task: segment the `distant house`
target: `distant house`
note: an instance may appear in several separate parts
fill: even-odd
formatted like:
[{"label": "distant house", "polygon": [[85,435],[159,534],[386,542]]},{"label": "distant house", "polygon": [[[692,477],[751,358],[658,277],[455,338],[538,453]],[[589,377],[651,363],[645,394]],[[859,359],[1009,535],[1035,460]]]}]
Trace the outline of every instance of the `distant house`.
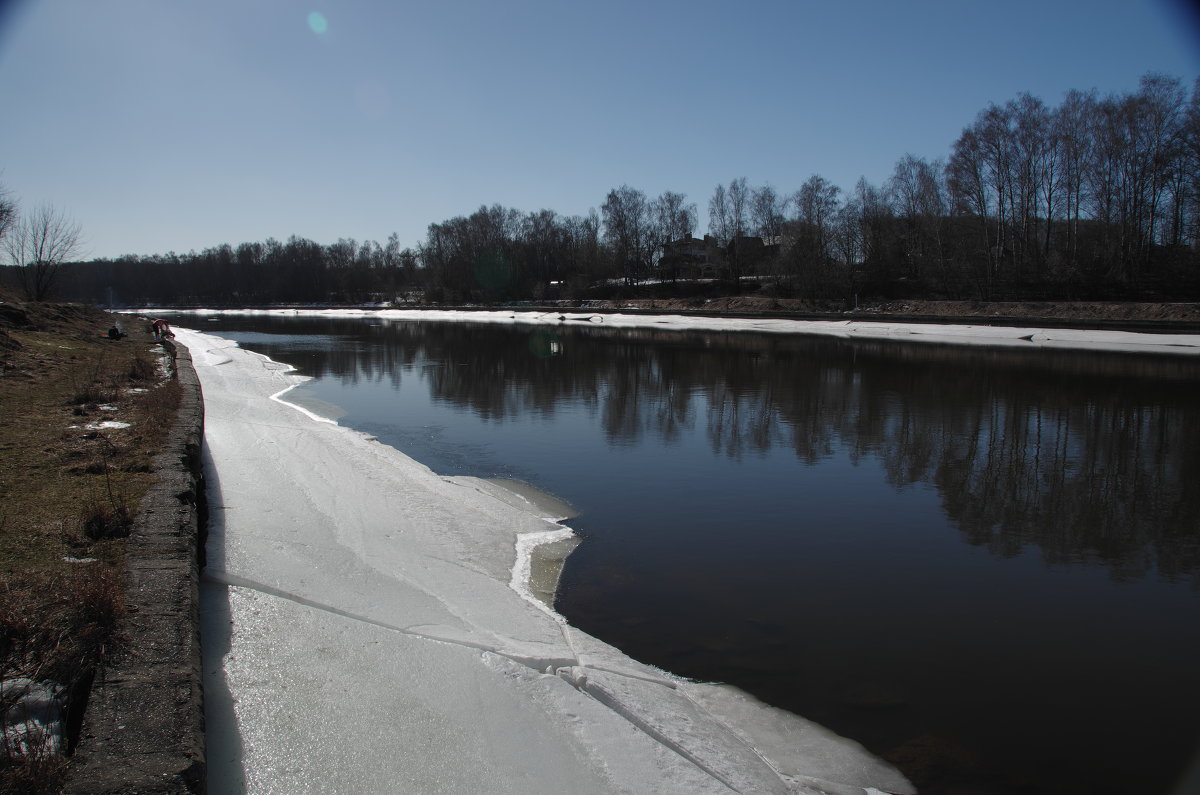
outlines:
[{"label": "distant house", "polygon": [[775,236],[765,238],[757,236],[738,236],[726,247],[725,262],[731,269],[735,265],[740,276],[750,276],[761,275],[766,264],[777,256],[781,247],[781,237]]},{"label": "distant house", "polygon": [[665,278],[678,279],[693,279],[716,278],[724,261],[724,254],[714,237],[707,235],[701,240],[691,236],[663,244],[663,255],[659,262],[659,268]]},{"label": "distant house", "polygon": [[735,260],[740,274],[744,276],[756,275],[764,262],[776,255],[780,248],[782,237],[765,238],[754,236],[739,236],[723,248],[713,236],[705,235],[703,239],[689,237],[664,244],[659,266],[664,278],[675,279],[705,279],[728,278],[730,268]]}]

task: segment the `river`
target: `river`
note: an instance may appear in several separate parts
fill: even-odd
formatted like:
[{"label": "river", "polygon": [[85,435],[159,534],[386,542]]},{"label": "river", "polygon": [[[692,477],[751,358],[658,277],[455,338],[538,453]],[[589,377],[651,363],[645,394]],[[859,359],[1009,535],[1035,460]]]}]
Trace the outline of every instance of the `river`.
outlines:
[{"label": "river", "polygon": [[568,523],[584,541],[567,561],[555,607],[573,624],[640,659],[684,676],[730,683],[856,739],[897,765],[929,793],[970,786],[973,792],[1165,792],[1200,745],[1200,489],[1200,363],[1193,357],[948,346],[747,333],[383,321],[377,318],[222,316],[209,320],[184,316],[174,322],[233,339],[313,378],[287,398],[377,437],[439,472],[523,480],[575,506]]}]

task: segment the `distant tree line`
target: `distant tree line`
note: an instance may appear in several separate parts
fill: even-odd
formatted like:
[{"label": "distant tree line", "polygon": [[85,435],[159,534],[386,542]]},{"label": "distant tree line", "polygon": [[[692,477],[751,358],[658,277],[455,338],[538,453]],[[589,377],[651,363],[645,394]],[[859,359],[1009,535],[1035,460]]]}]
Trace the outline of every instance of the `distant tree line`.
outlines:
[{"label": "distant tree line", "polygon": [[243,306],[285,303],[362,303],[374,300],[390,300],[419,282],[415,252],[400,247],[395,233],[384,244],[343,238],[328,246],[294,235],[284,242],[269,237],[265,242],[243,243],[235,247],[226,244],[186,254],[131,255],[68,265],[62,281],[63,298],[126,306],[179,305]]},{"label": "distant tree line", "polygon": [[1026,93],[1002,105],[990,104],[958,137],[947,160],[904,155],[881,187],[862,179],[847,191],[814,174],[791,194],[739,178],[717,187],[708,201],[708,235],[696,239],[697,205],[671,190],[653,198],[627,184],[609,191],[600,208],[582,216],[564,216],[547,209],[528,213],[494,204],[429,226],[424,242],[402,249],[395,233],[383,244],[343,239],[325,246],[303,238],[217,246],[198,253],[137,256],[70,264],[59,284],[65,298],[127,304],[185,304],[358,303],[375,301],[486,302],[631,295],[652,283],[667,291],[697,290],[700,284],[722,292],[757,290],[780,296],[849,301],[852,297],[1101,299],[1158,298],[1192,300],[1200,297],[1200,79],[1188,93],[1180,79],[1149,73],[1134,93],[1107,96],[1072,90],[1056,108]]}]

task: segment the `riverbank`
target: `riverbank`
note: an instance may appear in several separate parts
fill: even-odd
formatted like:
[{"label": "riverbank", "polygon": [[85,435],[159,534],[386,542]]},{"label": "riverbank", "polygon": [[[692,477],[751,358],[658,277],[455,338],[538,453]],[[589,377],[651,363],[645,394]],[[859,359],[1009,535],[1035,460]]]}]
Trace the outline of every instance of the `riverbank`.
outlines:
[{"label": "riverbank", "polygon": [[141,500],[141,507],[126,543],[125,622],[121,629],[122,650],[103,666],[92,686],[65,792],[80,795],[107,793],[202,793],[206,791],[206,755],[198,608],[199,573],[204,559],[205,488],[201,460],[204,426],[204,401],[188,349],[167,342],[163,345],[173,357],[173,375],[181,390],[178,412],[152,468],[154,483]]},{"label": "riverbank", "polygon": [[708,298],[634,298],[591,300],[558,300],[500,305],[428,305],[386,304],[363,306],[271,305],[225,310],[214,310],[179,307],[160,311],[179,312],[227,311],[232,312],[378,312],[382,311],[562,313],[575,315],[585,312],[634,315],[669,314],[695,318],[718,318],[730,320],[776,319],[836,322],[849,321],[915,324],[1014,326],[1053,329],[1102,330],[1200,334],[1200,302],[1006,302],[923,300],[865,301],[848,309],[844,302],[743,295]]},{"label": "riverbank", "polygon": [[[203,491],[187,484],[181,457],[200,448],[199,391],[175,377],[171,361],[144,326],[87,306],[23,301],[0,291],[0,571],[0,710],[5,716],[5,752],[0,755],[0,791],[54,794],[82,779],[87,787],[103,787],[102,781],[164,784],[162,776],[140,777],[169,743],[139,731],[147,720],[169,724],[168,732],[189,732],[203,744],[199,698],[180,698],[174,687],[189,664],[173,642],[195,634],[193,599],[174,599],[174,572],[186,571],[196,558],[184,548],[196,542],[195,504],[184,505],[179,497]],[[137,750],[118,754],[107,775],[83,760],[101,755],[96,741],[120,724],[123,740],[138,738]],[[195,755],[168,767],[180,772],[192,766]],[[172,526],[186,525],[183,514],[191,512],[191,525],[172,538]],[[195,642],[194,678],[198,684],[198,647]],[[106,714],[105,703],[120,705]]]}]

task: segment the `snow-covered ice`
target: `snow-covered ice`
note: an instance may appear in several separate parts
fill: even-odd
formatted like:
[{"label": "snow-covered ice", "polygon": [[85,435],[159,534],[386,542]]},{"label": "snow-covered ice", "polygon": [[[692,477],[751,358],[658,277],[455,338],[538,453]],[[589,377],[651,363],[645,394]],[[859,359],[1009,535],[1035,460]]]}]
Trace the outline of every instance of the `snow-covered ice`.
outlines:
[{"label": "snow-covered ice", "polygon": [[218,316],[222,314],[250,314],[284,316],[370,317],[382,321],[467,321],[479,323],[526,324],[549,325],[587,323],[617,328],[651,328],[671,330],[732,331],[792,334],[815,334],[845,338],[890,339],[918,342],[1034,348],[1064,348],[1146,353],[1200,355],[1200,335],[1061,328],[1014,327],[962,324],[909,323],[862,319],[858,316],[832,320],[798,320],[787,318],[751,318],[576,312],[538,312],[509,310],[315,309],[289,310],[191,310],[196,316]]},{"label": "snow-covered ice", "polygon": [[204,391],[210,534],[201,600],[211,792],[369,792],[610,793],[794,792],[848,794],[914,791],[904,777],[853,742],[727,686],[693,683],[644,665],[566,623],[534,596],[527,581],[534,542],[570,536],[549,507],[475,478],[441,476],[388,446],[286,403],[286,391],[301,380],[289,368],[212,335],[176,328],[177,340],[189,348]]}]

